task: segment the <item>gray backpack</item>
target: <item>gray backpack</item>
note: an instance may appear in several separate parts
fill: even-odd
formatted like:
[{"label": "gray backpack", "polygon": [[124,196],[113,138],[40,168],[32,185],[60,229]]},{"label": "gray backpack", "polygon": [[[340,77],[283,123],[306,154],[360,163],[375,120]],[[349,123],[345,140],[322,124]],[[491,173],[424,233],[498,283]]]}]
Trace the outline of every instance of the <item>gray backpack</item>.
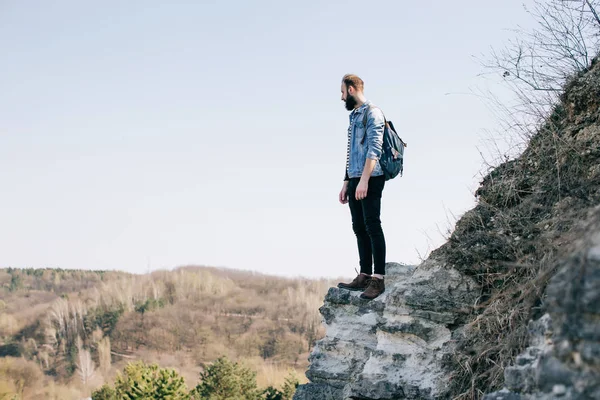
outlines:
[{"label": "gray backpack", "polygon": [[[384,115],[385,125],[383,137],[382,152],[379,162],[384,174],[386,181],[395,178],[399,173],[401,177],[403,173],[403,161],[404,149],[407,145],[398,135],[391,121],[386,120]],[[368,114],[372,106],[369,105],[363,117],[363,125],[365,128],[365,134],[361,141],[361,145],[363,144],[366,137],[366,130]]]}]

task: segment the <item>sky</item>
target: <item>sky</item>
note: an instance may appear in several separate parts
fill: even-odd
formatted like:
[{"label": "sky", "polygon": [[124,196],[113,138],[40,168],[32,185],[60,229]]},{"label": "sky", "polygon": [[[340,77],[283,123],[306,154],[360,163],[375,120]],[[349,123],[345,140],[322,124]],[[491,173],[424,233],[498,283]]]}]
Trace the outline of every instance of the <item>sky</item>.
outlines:
[{"label": "sky", "polygon": [[498,155],[488,148],[499,118],[478,93],[490,89],[508,102],[511,98],[494,79],[480,77],[484,70],[478,59],[512,38],[510,28],[531,23],[521,0],[487,2],[468,0],[417,2],[383,1],[109,1],[101,2],[0,0],[0,186],[0,267],[115,269],[137,273],[186,265],[205,265],[241,269],[284,276],[324,277],[353,276],[358,268],[358,255],[348,207],[337,202],[345,167],[348,114],[340,97],[341,76],[355,72],[365,81],[365,96],[382,109],[406,143],[404,176],[387,182],[383,194],[381,220],[387,243],[387,261],[416,264],[441,243],[456,219],[475,204],[474,192],[489,161]]}]

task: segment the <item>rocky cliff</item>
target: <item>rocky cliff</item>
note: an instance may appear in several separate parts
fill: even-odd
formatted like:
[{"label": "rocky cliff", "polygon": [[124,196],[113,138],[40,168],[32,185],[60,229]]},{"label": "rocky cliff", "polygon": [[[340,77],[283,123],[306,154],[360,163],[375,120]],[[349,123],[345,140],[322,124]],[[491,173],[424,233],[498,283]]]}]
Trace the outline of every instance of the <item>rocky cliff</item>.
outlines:
[{"label": "rocky cliff", "polygon": [[391,263],[387,265],[386,292],[372,301],[360,299],[359,293],[337,288],[330,289],[320,310],[327,328],[327,336],[318,342],[309,359],[311,364],[307,374],[311,383],[298,389],[295,399],[394,399],[399,398],[422,399],[435,399],[446,391],[450,377],[444,369],[455,346],[452,336],[452,330],[464,313],[464,309],[475,303],[479,291],[477,283],[472,279],[431,258],[418,268],[410,266]]},{"label": "rocky cliff", "polygon": [[330,289],[320,310],[327,330],[325,338],[317,343],[310,357],[309,383],[298,388],[294,400],[314,399],[481,399],[600,399],[600,197],[600,63],[594,62],[589,70],[569,81],[560,100],[529,141],[527,149],[518,157],[502,164],[488,173],[476,193],[478,205],[461,218],[448,241],[418,267],[388,264],[385,294],[370,302],[360,299],[358,294],[335,288]]}]

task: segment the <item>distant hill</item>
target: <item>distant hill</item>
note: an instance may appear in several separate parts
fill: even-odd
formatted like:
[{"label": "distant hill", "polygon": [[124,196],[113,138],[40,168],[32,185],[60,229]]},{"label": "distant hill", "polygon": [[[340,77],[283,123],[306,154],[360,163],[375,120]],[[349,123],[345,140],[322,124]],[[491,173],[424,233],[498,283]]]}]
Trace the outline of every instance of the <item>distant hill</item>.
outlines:
[{"label": "distant hill", "polygon": [[[295,369],[301,377],[306,369],[308,353],[315,341],[323,335],[318,309],[327,290],[332,283],[325,280],[294,279],[269,276],[253,272],[207,267],[187,266],[171,271],[157,271],[143,276],[121,272],[48,269],[0,269],[0,395],[22,391],[24,398],[79,398],[106,382],[110,382],[128,361],[141,360],[157,363],[163,367],[175,367],[189,382],[196,382],[204,366],[221,356],[245,362],[258,373],[258,384],[264,386],[281,383],[289,369]],[[14,369],[35,377],[29,387],[19,389]],[[88,353],[93,374],[84,378]]]}]

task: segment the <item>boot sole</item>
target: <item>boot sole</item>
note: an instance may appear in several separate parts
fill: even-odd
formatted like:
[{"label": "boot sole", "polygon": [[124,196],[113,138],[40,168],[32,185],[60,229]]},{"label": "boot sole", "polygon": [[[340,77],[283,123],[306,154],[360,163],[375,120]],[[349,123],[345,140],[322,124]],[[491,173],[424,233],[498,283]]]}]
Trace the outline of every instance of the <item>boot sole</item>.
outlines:
[{"label": "boot sole", "polygon": [[354,291],[362,291],[366,290],[366,286],[365,288],[352,288],[338,285],[337,287],[343,289]]},{"label": "boot sole", "polygon": [[375,299],[385,293],[385,290],[383,291],[377,296],[372,298],[370,297],[366,297],[362,295],[360,295],[360,298],[368,300],[372,300]]}]

